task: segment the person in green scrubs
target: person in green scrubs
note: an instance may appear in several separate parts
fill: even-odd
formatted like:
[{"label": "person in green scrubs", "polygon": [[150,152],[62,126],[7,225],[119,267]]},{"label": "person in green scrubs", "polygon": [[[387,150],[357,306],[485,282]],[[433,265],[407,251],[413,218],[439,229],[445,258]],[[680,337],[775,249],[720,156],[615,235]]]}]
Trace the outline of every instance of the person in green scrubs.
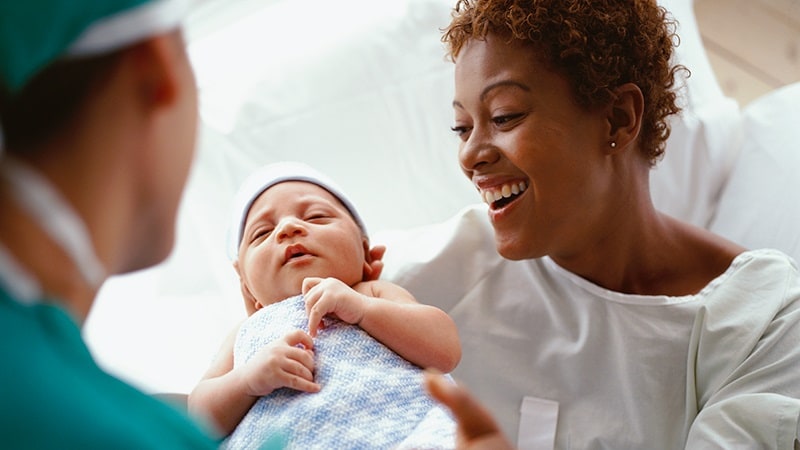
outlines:
[{"label": "person in green scrubs", "polygon": [[176,212],[194,153],[197,124],[197,88],[179,26],[188,5],[176,0],[0,0],[0,283],[0,448],[121,449],[217,448],[221,442],[179,410],[132,387],[98,367],[81,336],[81,329],[99,288],[107,277],[149,267],[165,259],[173,247]]}]

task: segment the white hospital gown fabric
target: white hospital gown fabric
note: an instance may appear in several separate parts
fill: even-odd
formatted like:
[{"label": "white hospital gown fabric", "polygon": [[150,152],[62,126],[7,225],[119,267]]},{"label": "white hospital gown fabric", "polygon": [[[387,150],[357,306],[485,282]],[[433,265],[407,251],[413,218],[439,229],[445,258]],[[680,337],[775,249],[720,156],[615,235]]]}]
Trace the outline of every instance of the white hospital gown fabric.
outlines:
[{"label": "white hospital gown fabric", "polygon": [[[791,448],[797,432],[800,390],[800,286],[795,262],[774,249],[750,251],[738,256],[728,270],[696,295],[679,297],[627,295],[608,291],[559,267],[549,258],[512,262],[488,254],[493,244],[490,228],[479,207],[452,223],[453,234],[443,250],[426,261],[401,267],[393,277],[412,291],[421,302],[435,303],[453,315],[462,338],[463,357],[453,376],[467,385],[495,414],[508,438],[516,439],[520,428],[520,409],[525,397],[557,402],[555,449],[623,449],[732,448],[750,449]],[[449,297],[442,295],[442,289],[453,289]],[[439,287],[447,278],[457,281]]]}]

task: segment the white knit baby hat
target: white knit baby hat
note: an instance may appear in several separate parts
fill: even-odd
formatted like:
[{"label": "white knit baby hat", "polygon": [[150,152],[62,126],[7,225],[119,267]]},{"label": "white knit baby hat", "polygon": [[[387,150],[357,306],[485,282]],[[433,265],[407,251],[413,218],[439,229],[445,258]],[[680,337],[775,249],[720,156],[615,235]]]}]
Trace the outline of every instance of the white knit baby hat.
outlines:
[{"label": "white knit baby hat", "polygon": [[246,217],[254,201],[266,190],[279,183],[289,181],[302,181],[316,184],[334,195],[347,209],[364,234],[367,235],[367,229],[361,217],[353,204],[338,185],[331,178],[306,164],[294,161],[283,161],[264,165],[248,176],[240,186],[233,199],[228,230],[228,255],[231,260],[237,259],[239,246],[242,238]]}]

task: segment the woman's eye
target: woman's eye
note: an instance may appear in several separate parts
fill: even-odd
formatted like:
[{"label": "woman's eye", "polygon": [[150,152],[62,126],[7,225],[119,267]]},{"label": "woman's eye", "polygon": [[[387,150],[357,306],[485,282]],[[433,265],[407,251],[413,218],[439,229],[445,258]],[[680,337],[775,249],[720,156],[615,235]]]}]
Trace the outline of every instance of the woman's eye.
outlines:
[{"label": "woman's eye", "polygon": [[492,118],[492,121],[497,125],[503,125],[513,121],[522,117],[525,114],[519,113],[515,114],[511,114],[498,116]]},{"label": "woman's eye", "polygon": [[459,137],[464,135],[470,131],[470,127],[464,126],[455,126],[451,127],[451,131],[452,131]]}]

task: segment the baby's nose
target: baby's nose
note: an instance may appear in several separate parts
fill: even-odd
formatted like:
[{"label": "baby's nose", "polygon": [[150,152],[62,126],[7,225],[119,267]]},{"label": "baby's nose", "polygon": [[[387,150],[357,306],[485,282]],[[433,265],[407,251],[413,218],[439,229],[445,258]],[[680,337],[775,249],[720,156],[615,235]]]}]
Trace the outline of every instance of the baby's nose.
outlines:
[{"label": "baby's nose", "polygon": [[305,234],[305,229],[304,225],[302,221],[296,218],[286,218],[281,221],[278,226],[277,231],[277,236],[279,240],[291,237]]}]

